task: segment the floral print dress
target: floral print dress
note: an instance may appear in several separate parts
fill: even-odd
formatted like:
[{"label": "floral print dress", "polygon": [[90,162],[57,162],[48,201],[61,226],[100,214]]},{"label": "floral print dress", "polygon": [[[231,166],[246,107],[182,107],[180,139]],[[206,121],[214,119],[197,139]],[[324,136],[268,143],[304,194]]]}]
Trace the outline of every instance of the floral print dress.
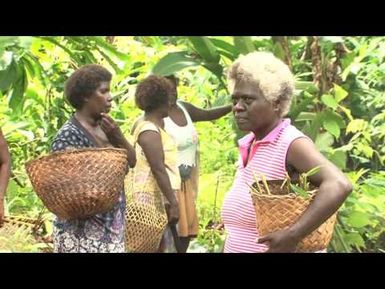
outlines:
[{"label": "floral print dress", "polygon": [[[97,252],[125,252],[124,239],[124,221],[125,199],[124,190],[122,192],[118,202],[111,211],[102,214],[98,214],[89,218],[85,219],[65,220],[56,218],[54,222],[54,252],[65,253],[75,253],[82,252],[86,253]],[[59,131],[52,144],[52,152],[61,151],[70,148],[79,148],[96,147],[96,143],[93,138],[81,124],[73,116]]]}]

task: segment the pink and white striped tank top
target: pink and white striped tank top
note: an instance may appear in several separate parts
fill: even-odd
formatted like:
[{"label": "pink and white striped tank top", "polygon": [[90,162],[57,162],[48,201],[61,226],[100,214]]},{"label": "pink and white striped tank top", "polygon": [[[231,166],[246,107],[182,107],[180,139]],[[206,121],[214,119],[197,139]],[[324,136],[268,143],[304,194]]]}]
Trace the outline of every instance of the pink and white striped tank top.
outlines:
[{"label": "pink and white striped tank top", "polygon": [[227,194],[224,200],[221,215],[227,234],[224,250],[225,253],[249,253],[264,252],[268,247],[263,244],[257,244],[256,240],[259,236],[256,227],[256,218],[254,208],[248,186],[254,182],[254,173],[259,173],[265,175],[268,180],[277,179],[284,179],[286,170],[286,154],[291,143],[296,139],[302,137],[306,137],[303,133],[290,124],[290,119],[283,119],[271,132],[260,141],[256,141],[251,149],[249,160],[245,168],[248,149],[253,142],[255,137],[252,132],[239,140],[240,156],[237,165],[237,170],[232,188]]}]

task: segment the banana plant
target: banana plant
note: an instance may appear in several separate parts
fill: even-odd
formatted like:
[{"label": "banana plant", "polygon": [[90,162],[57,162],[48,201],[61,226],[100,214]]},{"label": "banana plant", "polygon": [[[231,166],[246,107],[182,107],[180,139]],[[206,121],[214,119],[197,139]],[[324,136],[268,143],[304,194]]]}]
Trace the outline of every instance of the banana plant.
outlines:
[{"label": "banana plant", "polygon": [[184,37],[184,41],[186,38],[189,42],[190,50],[169,53],[165,56],[153,67],[152,72],[156,74],[165,75],[169,75],[186,68],[201,65],[215,75],[223,88],[227,90],[225,83],[224,70],[224,66],[221,62],[222,56],[232,61],[236,59],[240,53],[246,54],[247,53],[255,50],[255,47],[250,37],[233,37],[233,44],[227,41],[221,39],[205,36],[201,37],[197,36],[191,36],[189,37]]},{"label": "banana plant", "polygon": [[[98,63],[100,58],[104,58],[117,73],[122,73],[121,69],[117,64],[118,61],[124,62],[128,60],[129,56],[120,52],[103,38],[94,36],[88,37],[71,36],[61,37],[42,37],[0,37],[0,92],[8,98],[9,107],[13,110],[14,115],[18,116],[23,112],[25,100],[29,79],[36,78],[46,87],[52,82],[51,77],[43,66],[39,57],[32,52],[31,47],[39,40],[49,42],[60,48],[69,56],[71,65],[75,68],[88,63]],[[52,67],[58,64],[54,63]]]}]

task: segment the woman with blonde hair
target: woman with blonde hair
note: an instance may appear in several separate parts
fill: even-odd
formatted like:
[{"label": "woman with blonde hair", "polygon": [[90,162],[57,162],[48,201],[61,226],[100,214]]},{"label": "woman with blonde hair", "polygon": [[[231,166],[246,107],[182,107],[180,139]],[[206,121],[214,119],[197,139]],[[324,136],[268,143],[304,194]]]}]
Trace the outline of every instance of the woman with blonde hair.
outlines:
[{"label": "woman with blonde hair", "polygon": [[[284,117],[289,110],[294,88],[294,78],[287,65],[270,53],[264,52],[255,52],[239,57],[230,67],[228,73],[228,80],[229,90],[232,95],[233,112],[238,128],[249,133],[238,141],[240,153],[234,182],[232,187],[225,197],[222,210],[222,219],[228,235],[225,243],[224,252],[293,252],[300,241],[329,218],[342,204],[352,190],[352,185],[340,170],[320,153],[310,139],[292,125],[290,119]],[[319,187],[319,191],[311,204],[300,218],[291,226],[286,229],[273,232],[264,236],[260,236],[257,230],[255,213],[248,187],[254,182],[254,172],[265,175],[268,180],[285,179],[287,172],[293,180],[301,173],[306,172],[317,166],[321,167],[317,173],[309,178],[314,185]]]}]

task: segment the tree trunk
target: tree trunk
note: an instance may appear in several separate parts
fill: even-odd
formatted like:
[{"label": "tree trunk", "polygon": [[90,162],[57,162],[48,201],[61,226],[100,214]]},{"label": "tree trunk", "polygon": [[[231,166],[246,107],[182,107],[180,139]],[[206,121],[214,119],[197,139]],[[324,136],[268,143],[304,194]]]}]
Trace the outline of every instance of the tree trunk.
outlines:
[{"label": "tree trunk", "polygon": [[291,55],[289,45],[288,37],[282,36],[273,36],[272,39],[274,44],[279,46],[281,51],[283,52],[282,59],[289,67],[292,71],[292,66]]},{"label": "tree trunk", "polygon": [[323,94],[330,89],[327,79],[326,71],[324,71],[323,67],[328,67],[326,66],[325,65],[325,60],[322,54],[321,48],[318,37],[312,37],[312,42],[310,46],[311,52],[311,56],[313,68],[313,80],[315,84],[319,89],[319,95]]},{"label": "tree trunk", "polygon": [[310,46],[311,52],[311,56],[313,67],[313,79],[315,83],[319,88],[321,95],[329,91],[333,87],[333,83],[340,84],[342,81],[340,76],[341,70],[341,59],[345,56],[348,51],[343,43],[337,43],[334,48],[335,52],[335,60],[332,62],[325,58],[321,50],[321,46],[318,37],[313,37]]}]

